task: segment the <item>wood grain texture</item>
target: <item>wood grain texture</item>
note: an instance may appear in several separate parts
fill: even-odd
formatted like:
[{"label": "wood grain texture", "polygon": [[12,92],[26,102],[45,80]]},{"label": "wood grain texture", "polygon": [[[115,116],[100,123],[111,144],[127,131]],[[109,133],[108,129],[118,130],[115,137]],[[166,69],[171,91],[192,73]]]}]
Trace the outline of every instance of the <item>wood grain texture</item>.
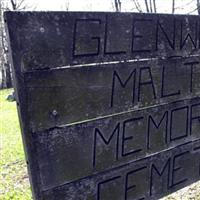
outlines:
[{"label": "wood grain texture", "polygon": [[134,111],[124,114],[79,124],[35,133],[37,136],[37,155],[39,163],[40,174],[43,189],[49,189],[67,183],[109,170],[111,170],[120,166],[149,156],[187,142],[200,139],[200,124],[198,120],[200,117],[200,98],[196,98],[192,100],[186,100],[161,106],[157,106],[139,111]]},{"label": "wood grain texture", "polygon": [[[104,65],[88,67],[71,68],[48,71],[33,72],[25,74],[25,84],[27,88],[28,101],[29,125],[33,132],[59,126],[86,120],[91,120],[95,118],[129,111],[167,103],[183,99],[193,98],[200,95],[200,85],[199,81],[200,73],[200,68],[199,57],[195,58],[137,62],[131,63],[125,63]],[[56,116],[52,114],[56,110]]]},{"label": "wood grain texture", "polygon": [[109,200],[113,199],[118,200],[129,200],[148,199],[153,200],[158,199],[198,180],[199,180],[199,140],[184,145],[178,146],[175,148],[141,160],[126,165],[113,170],[80,180],[48,190],[43,193],[45,200],[54,200],[58,199],[69,200]]},{"label": "wood grain texture", "polygon": [[117,60],[128,60],[138,58],[143,58],[179,56],[188,56],[192,54],[198,54],[199,50],[199,16],[191,16],[152,14],[120,13],[68,12],[6,12],[6,19],[8,22],[8,28],[10,33],[10,40],[14,55],[18,57],[21,61],[20,71],[30,71],[40,69],[56,68],[64,66],[71,65],[103,62]]},{"label": "wood grain texture", "polygon": [[132,200],[155,199],[175,191],[199,179],[200,121],[200,101],[199,16],[123,13],[60,12],[5,12],[5,18],[9,39],[10,51],[18,109],[30,180],[33,191],[33,200]]}]

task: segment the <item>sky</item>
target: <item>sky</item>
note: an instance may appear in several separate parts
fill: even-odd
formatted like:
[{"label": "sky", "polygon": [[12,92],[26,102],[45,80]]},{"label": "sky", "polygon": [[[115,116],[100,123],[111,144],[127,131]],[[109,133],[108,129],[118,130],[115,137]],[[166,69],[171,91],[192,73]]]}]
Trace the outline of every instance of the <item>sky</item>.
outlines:
[{"label": "sky", "polygon": [[[32,5],[32,7],[35,7],[35,10],[42,10],[47,11],[56,10],[54,11],[62,10],[66,10],[66,7],[68,7],[69,11],[113,11],[113,7],[112,2],[114,0],[26,0],[27,4]],[[175,13],[180,14],[197,14],[197,11],[195,11],[196,7],[196,0],[176,0],[176,9]],[[173,0],[156,0],[157,6],[157,11],[160,13],[171,13],[172,7],[171,9],[172,1]],[[122,11],[127,12],[132,12],[137,11],[134,9],[134,5],[133,0],[121,0],[122,4]],[[137,0],[141,5],[142,9],[145,10],[144,1],[145,0]]]}]

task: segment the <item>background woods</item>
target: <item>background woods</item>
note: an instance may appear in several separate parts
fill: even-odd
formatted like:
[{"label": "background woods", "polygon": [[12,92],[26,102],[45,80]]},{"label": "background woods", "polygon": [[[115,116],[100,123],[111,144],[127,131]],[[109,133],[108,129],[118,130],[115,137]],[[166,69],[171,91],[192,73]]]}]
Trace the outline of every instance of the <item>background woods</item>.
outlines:
[{"label": "background woods", "polygon": [[3,17],[3,13],[4,11],[13,10],[24,10],[28,8],[28,6],[25,1],[26,0],[0,0],[0,88],[11,88],[12,86],[12,76],[11,65],[9,61],[8,54],[8,44],[5,31],[5,25]]}]

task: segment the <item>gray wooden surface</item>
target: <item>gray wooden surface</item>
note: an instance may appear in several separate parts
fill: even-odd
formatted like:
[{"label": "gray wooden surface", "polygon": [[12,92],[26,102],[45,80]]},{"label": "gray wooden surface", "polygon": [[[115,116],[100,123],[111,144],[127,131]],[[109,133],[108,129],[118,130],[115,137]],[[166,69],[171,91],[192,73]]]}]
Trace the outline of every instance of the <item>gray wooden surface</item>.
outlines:
[{"label": "gray wooden surface", "polygon": [[199,180],[199,159],[200,153],[199,148],[200,142],[198,139],[197,141],[188,143],[184,145],[178,146],[172,150],[168,150],[156,155],[154,155],[136,162],[130,163],[122,167],[102,173],[64,185],[56,187],[52,190],[47,190],[43,192],[44,196],[44,199],[53,200],[59,199],[68,200],[82,199],[93,200],[126,200],[139,199],[141,200],[146,199],[150,200],[153,199],[155,200],[162,196],[173,192],[195,181]]},{"label": "gray wooden surface", "polygon": [[110,170],[134,161],[168,149],[196,139],[200,139],[200,124],[197,118],[200,118],[200,99],[191,100],[183,101],[178,102],[132,112],[120,115],[78,124],[61,128],[55,128],[50,130],[37,133],[37,140],[38,158],[41,175],[42,187],[47,189],[85,177],[95,174],[102,173],[103,171]]},{"label": "gray wooden surface", "polygon": [[37,69],[54,68],[70,65],[74,65],[88,63],[94,63],[117,60],[127,60],[138,58],[144,58],[177,56],[187,56],[199,53],[199,16],[191,16],[152,14],[120,13],[105,13],[69,12],[11,12],[6,15],[9,22],[10,36],[11,44],[21,61],[21,71],[29,71]]},{"label": "gray wooden surface", "polygon": [[[200,82],[199,84],[200,70],[199,57],[193,57],[195,58],[148,61],[139,62],[104,65],[53,70],[54,71],[42,71],[27,73],[24,74],[28,98],[28,109],[30,124],[32,131],[42,130],[53,127],[86,120],[91,120],[95,118],[148,107],[168,103],[179,100],[193,98],[200,94]],[[56,111],[56,115],[52,114]]]},{"label": "gray wooden surface", "polygon": [[179,189],[199,179],[200,125],[200,98],[199,17],[195,16],[122,13],[51,12],[6,12],[5,17],[9,39],[11,60],[13,65],[14,80],[17,97],[17,104],[30,179],[35,200],[133,200],[156,199]]}]

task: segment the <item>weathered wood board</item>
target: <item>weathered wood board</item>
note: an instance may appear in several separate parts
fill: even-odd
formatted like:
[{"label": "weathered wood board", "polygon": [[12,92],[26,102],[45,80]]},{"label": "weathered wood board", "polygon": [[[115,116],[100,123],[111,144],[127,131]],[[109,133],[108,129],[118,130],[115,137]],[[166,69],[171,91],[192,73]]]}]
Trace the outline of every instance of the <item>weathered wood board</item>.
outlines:
[{"label": "weathered wood board", "polygon": [[117,60],[122,60],[151,57],[187,56],[199,53],[200,43],[199,32],[200,20],[198,16],[162,15],[127,13],[110,13],[60,12],[9,12],[7,17],[10,34],[11,45],[21,63],[17,66],[22,71],[28,71],[37,69],[54,68],[70,65],[101,62]]},{"label": "weathered wood board", "polygon": [[[183,59],[161,60],[126,63],[122,63],[106,65],[88,66],[73,68],[61,69],[50,71],[43,71],[26,73],[25,78],[25,83],[27,87],[28,105],[29,116],[30,122],[30,126],[33,132],[67,124],[86,120],[136,109],[173,102],[179,100],[193,98],[200,94],[200,84],[199,80],[200,74],[200,61],[199,57],[194,57]],[[57,112],[56,117],[51,113]]]},{"label": "weathered wood board", "polygon": [[52,190],[43,191],[44,199],[53,200],[59,199],[66,200],[74,200],[78,199],[83,200],[133,200],[157,199],[162,196],[173,192],[195,181],[199,180],[200,176],[199,172],[200,162],[199,160],[200,156],[200,139],[194,142],[190,142],[167,151],[140,160],[103,173],[64,185],[57,187]]},{"label": "weathered wood board", "polygon": [[42,188],[47,189],[82,178],[121,166],[131,162],[176,146],[193,140],[200,139],[200,124],[198,120],[200,119],[200,99],[196,98],[192,100],[179,101],[174,103],[164,105],[138,111],[133,111],[128,113],[79,124],[40,132],[37,133],[37,140],[38,158],[41,178],[42,182]]},{"label": "weathered wood board", "polygon": [[199,53],[200,43],[199,39],[200,25],[199,17],[195,16],[119,13],[57,12],[6,12],[5,17],[9,38],[18,107],[27,162],[34,198],[40,200],[131,200],[156,199],[179,189],[199,179],[200,159],[200,59]]}]

